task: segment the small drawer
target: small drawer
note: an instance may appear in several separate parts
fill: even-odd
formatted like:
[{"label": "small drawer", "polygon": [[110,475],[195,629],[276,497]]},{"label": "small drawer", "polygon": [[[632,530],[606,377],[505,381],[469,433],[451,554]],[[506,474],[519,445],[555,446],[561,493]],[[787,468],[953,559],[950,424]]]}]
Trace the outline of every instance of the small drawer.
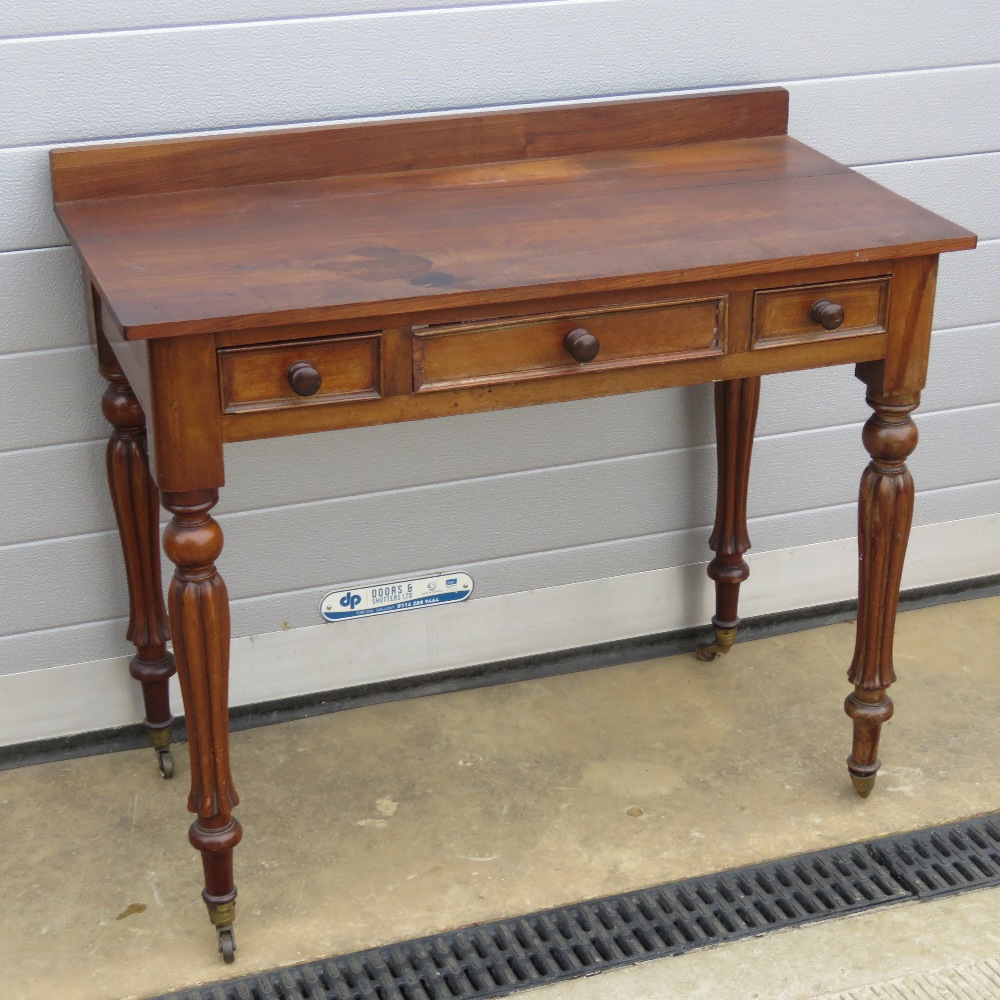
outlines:
[{"label": "small drawer", "polygon": [[617,306],[578,312],[553,313],[520,318],[414,328],[414,384],[417,391],[516,381],[661,363],[673,360],[725,353],[726,298],[647,303],[634,306]]},{"label": "small drawer", "polygon": [[223,412],[229,413],[266,409],[307,406],[326,403],[380,397],[380,333],[373,333],[241,347],[223,348],[218,351]]},{"label": "small drawer", "polygon": [[889,276],[757,291],[754,296],[753,321],[753,348],[760,348],[810,342],[818,340],[885,333],[889,287]]}]

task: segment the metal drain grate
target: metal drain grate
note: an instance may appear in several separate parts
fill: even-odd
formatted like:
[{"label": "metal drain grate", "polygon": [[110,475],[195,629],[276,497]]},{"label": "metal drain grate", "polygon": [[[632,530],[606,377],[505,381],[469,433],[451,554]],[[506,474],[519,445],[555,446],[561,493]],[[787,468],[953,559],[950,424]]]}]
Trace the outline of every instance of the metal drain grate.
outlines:
[{"label": "metal drain grate", "polygon": [[894,878],[912,894],[922,899],[953,893],[968,889],[1000,885],[1000,815],[956,823],[948,826],[896,836],[873,842],[870,847],[874,857],[893,873]]},{"label": "metal drain grate", "polygon": [[785,859],[559,908],[317,962],[309,963],[171,994],[156,1000],[487,1000],[529,988],[809,922],[886,904],[1000,884],[1000,817],[995,816]]}]

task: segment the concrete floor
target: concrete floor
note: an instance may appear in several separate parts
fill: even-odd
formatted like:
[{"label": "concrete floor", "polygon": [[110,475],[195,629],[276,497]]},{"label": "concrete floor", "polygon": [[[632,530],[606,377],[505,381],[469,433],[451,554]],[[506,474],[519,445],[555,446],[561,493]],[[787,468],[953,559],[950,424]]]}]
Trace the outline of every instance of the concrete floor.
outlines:
[{"label": "concrete floor", "polygon": [[[122,1000],[324,956],[744,864],[1000,810],[1000,670],[1000,597],[913,611],[899,617],[895,718],[885,727],[879,784],[866,802],[854,795],[845,771],[850,725],[841,708],[853,643],[851,625],[838,625],[747,643],[710,665],[688,655],[497,687],[386,704],[234,734],[233,761],[246,837],[237,853],[239,951],[235,966],[222,966],[200,897],[200,864],[186,840],[187,759],[180,747],[176,779],[162,782],[148,750],[29,767],[0,774],[0,994],[7,1000]],[[1000,891],[987,890],[933,903],[910,904],[701,951],[527,994],[543,1000],[628,997],[805,998],[1000,954]]]}]

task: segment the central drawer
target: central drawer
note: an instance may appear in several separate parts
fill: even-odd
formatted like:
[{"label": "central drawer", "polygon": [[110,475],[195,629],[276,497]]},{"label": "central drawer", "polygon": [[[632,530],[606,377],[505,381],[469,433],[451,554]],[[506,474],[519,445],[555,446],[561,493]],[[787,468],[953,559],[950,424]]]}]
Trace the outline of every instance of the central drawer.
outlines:
[{"label": "central drawer", "polygon": [[720,297],[612,306],[596,309],[414,328],[414,389],[419,392],[481,384],[493,384],[655,364],[701,356],[719,355],[725,352],[726,297]]}]

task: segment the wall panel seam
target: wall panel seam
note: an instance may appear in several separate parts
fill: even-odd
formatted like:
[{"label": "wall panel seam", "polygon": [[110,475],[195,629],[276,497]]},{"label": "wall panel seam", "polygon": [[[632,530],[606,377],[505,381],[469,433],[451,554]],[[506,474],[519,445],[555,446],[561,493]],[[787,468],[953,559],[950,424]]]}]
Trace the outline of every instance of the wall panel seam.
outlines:
[{"label": "wall panel seam", "polygon": [[[710,85],[676,89],[633,92],[594,93],[566,98],[522,102],[420,109],[386,115],[366,116],[360,115],[328,120],[291,120],[255,123],[232,129],[187,130],[153,134],[147,132],[106,137],[91,136],[75,139],[66,138],[55,141],[51,145],[87,145],[103,142],[129,142],[152,138],[188,137],[196,135],[220,135],[292,128],[304,128],[336,122],[345,124],[439,115],[525,109],[654,97],[747,89],[758,89],[772,86],[861,80],[873,78],[1000,68],[1000,60],[991,62],[909,68],[817,77],[771,79],[755,78],[730,82],[724,86]],[[46,144],[34,142],[0,145],[0,151],[51,147]],[[617,0],[573,0],[573,2],[592,3],[617,2]],[[948,157],[966,154],[949,152]]]},{"label": "wall panel seam", "polygon": [[[681,446],[559,463],[541,465],[526,469],[489,473],[345,495],[292,502],[218,513],[219,522],[276,511],[303,510],[325,505],[362,501],[492,481],[500,481],[588,467],[599,467],[617,463],[715,450],[714,442]],[[867,418],[859,400],[859,415],[857,420],[840,423],[761,434],[755,436],[755,444],[765,441],[792,440],[807,436],[860,428]],[[924,422],[933,417],[1000,409],[1000,401],[956,406],[916,412],[917,421]],[[69,442],[0,452],[0,456],[32,453],[48,449],[91,446],[104,443],[105,437],[75,442]],[[7,548],[112,533],[108,531],[95,531],[0,545],[0,552]]]},{"label": "wall panel seam", "polygon": [[[0,353],[0,363],[8,359],[22,359],[34,357],[42,358],[56,354],[63,354],[73,352],[85,352],[90,353],[92,349],[88,343],[82,343],[50,348],[41,348]],[[81,302],[81,310],[83,306]]]},{"label": "wall panel seam", "polygon": [[11,247],[0,249],[0,257],[6,255],[23,253],[28,254],[43,251],[51,251],[68,248],[72,245],[68,243],[50,244],[34,247],[29,246],[19,247]]},{"label": "wall panel seam", "polygon": [[[706,554],[704,559],[694,565],[707,564],[711,555],[707,548],[707,542],[713,526],[707,522],[667,531],[627,535],[614,538],[503,555],[447,565],[451,568],[475,571],[479,567],[508,564],[549,556],[644,542],[702,533],[706,542]],[[231,599],[234,607],[251,602],[317,594],[325,589],[366,586],[386,579],[401,578],[401,573],[391,574],[346,581],[336,579],[310,586],[283,591],[264,591]],[[803,514],[856,510],[857,503],[853,499],[848,502],[783,511],[748,517],[748,530],[752,537],[755,525],[764,525]],[[988,485],[1000,482],[994,479],[916,491],[916,498],[950,490]],[[439,572],[445,568],[441,565],[433,564],[407,572],[404,576],[414,578]],[[751,559],[755,551],[752,545],[746,558]],[[759,552],[771,551],[763,548]]]},{"label": "wall panel seam", "polygon": [[[225,530],[226,521],[268,513],[276,510],[295,511],[318,506],[394,495],[410,491],[449,487],[454,483],[450,481],[442,484],[382,491],[374,493],[286,504],[279,507],[257,508],[237,512],[219,513],[215,518]],[[525,553],[515,553],[476,561],[475,564],[498,563],[510,559],[582,549],[595,545],[605,545],[627,540],[666,537],[694,530],[711,529],[711,523],[638,535],[627,535],[617,538],[535,550]],[[10,551],[103,537],[117,542],[117,529],[104,529],[95,531],[0,544],[0,554]],[[783,510],[770,514],[752,516],[751,521],[765,522],[770,519],[805,513],[818,513],[856,506],[854,500],[847,502]],[[918,495],[931,495],[950,491],[999,483],[999,479],[989,478],[920,489],[919,480],[916,491]],[[502,479],[512,474],[479,477],[481,480]],[[561,467],[543,467],[536,472],[545,472]],[[859,460],[858,471],[859,477],[864,464]],[[161,520],[161,528],[166,522]]]},{"label": "wall panel seam", "polygon": [[[507,3],[443,8],[418,8],[402,12],[373,12],[361,14],[340,14],[287,19],[234,22],[202,23],[156,27],[131,28],[53,35],[0,38],[0,50],[7,46],[104,37],[121,37],[175,33],[230,31],[237,32],[243,29],[253,29],[276,25],[322,23],[337,20],[371,20],[395,17],[446,16],[453,13],[486,12],[508,9],[520,11],[531,8],[558,8],[568,6],[612,5],[620,0],[528,0],[521,2],[507,0]],[[825,83],[927,73],[944,73],[1000,67],[1000,59],[967,63],[931,64],[817,76],[783,77],[771,80],[758,77],[731,82],[721,88],[716,85],[696,86],[673,91],[654,91],[647,94],[690,93],[784,85]],[[633,96],[628,94],[576,96],[572,101],[584,101],[619,96]],[[545,100],[542,104],[565,103],[561,101]],[[492,110],[488,104],[479,110]]]},{"label": "wall panel seam", "polygon": [[[88,620],[84,622],[49,626],[44,628],[0,635],[0,646],[4,640],[25,639],[35,636],[42,636],[97,626],[105,626],[120,623],[123,629],[122,635],[123,643],[126,639],[124,630],[128,621],[128,615],[104,619]],[[133,647],[127,645],[123,645],[123,652],[126,647],[131,651]],[[34,668],[38,669],[49,669],[47,668]]]},{"label": "wall panel seam", "polygon": [[[46,444],[14,449],[0,450],[0,458],[13,457],[57,449],[81,447],[107,443],[108,437],[104,437],[67,442]],[[99,397],[96,402],[99,406]]]},{"label": "wall panel seam", "polygon": [[48,245],[17,248],[13,247],[0,251],[3,254],[13,253],[36,254],[45,254],[64,249],[71,248],[71,244],[68,241],[63,243]]},{"label": "wall panel seam", "polygon": [[883,167],[889,167],[947,160],[958,160],[979,157],[990,157],[1000,155],[1000,149],[996,150],[978,150],[962,153],[951,153],[910,158],[910,159],[876,161],[847,164],[854,169],[865,169]]},{"label": "wall panel seam", "polygon": [[140,35],[157,35],[166,33],[251,28],[257,27],[318,24],[349,20],[371,20],[429,14],[434,15],[483,10],[521,9],[527,7],[556,7],[615,4],[620,0],[494,0],[486,3],[453,3],[432,7],[404,7],[381,11],[355,11],[324,14],[232,20],[181,23],[165,25],[148,25],[118,28],[109,28],[31,35],[0,36],[0,46],[29,43]]},{"label": "wall panel seam", "polygon": [[935,325],[933,329],[933,334],[948,333],[963,333],[969,331],[982,330],[986,330],[992,327],[1000,326],[1000,319],[948,327],[942,327]]},{"label": "wall panel seam", "polygon": [[[693,533],[705,533],[706,540],[712,526],[707,523],[664,532],[657,532],[597,541],[476,560],[461,564],[467,569],[528,560],[544,556],[653,540]],[[386,577],[380,576],[347,581],[332,580],[310,586],[282,591],[271,591],[232,598],[231,604],[234,609],[255,602],[284,599],[317,594],[325,588],[347,586],[362,586]],[[105,626],[128,621],[123,615],[110,618],[90,620],[0,635],[0,641],[26,638],[96,626]],[[805,511],[794,510],[749,518],[749,525],[751,536],[755,525],[762,525],[800,514]],[[954,487],[942,487],[917,491],[918,498],[950,490],[995,484],[1000,485],[1000,480],[987,480]],[[822,512],[854,509],[857,504],[853,501],[808,509],[804,512]],[[437,564],[407,572],[407,576],[420,576],[439,571],[441,567]],[[747,558],[752,561],[753,555],[772,550],[751,548]],[[693,565],[708,563],[707,551],[705,559]],[[812,542],[794,548],[803,548]],[[401,574],[389,574],[391,578]]]},{"label": "wall panel seam", "polygon": [[[40,444],[22,448],[0,449],[0,458],[14,457],[63,448],[82,447],[106,443],[107,437],[103,436],[96,438],[87,438],[76,441]],[[610,456],[602,460],[584,460],[564,465],[545,465],[531,469],[517,470],[519,474],[529,474],[535,471],[591,464],[597,461],[612,461],[633,458],[645,455],[667,454],[673,452],[682,452],[689,449],[708,447],[713,446],[708,443],[703,445],[689,445],[649,452],[642,452]],[[443,480],[423,486],[467,483],[513,473],[497,473],[480,476],[474,476],[451,480]],[[824,426],[813,430],[834,429],[842,427],[859,426],[861,422],[860,417],[857,423]],[[940,410],[922,412],[920,416],[927,416],[932,412],[950,412],[954,409],[964,409],[960,406]],[[374,496],[383,491],[376,491],[372,493],[348,495],[351,496]],[[263,510],[280,509],[282,505],[258,509]],[[767,437],[779,437],[788,432],[781,432]],[[763,440],[765,436],[761,435],[755,440]],[[95,406],[99,404],[99,398],[96,398]]]},{"label": "wall panel seam", "polygon": [[[865,80],[875,77],[884,77],[901,76],[924,73],[946,73],[958,71],[996,68],[1000,66],[1000,59],[973,63],[960,63],[940,65],[931,64],[923,66],[907,67],[896,69],[883,69],[853,73],[833,74],[817,77],[785,77],[774,82],[779,85],[788,85],[814,83],[819,84],[827,82],[842,82],[856,79]],[[742,86],[750,86],[749,82]]]}]

